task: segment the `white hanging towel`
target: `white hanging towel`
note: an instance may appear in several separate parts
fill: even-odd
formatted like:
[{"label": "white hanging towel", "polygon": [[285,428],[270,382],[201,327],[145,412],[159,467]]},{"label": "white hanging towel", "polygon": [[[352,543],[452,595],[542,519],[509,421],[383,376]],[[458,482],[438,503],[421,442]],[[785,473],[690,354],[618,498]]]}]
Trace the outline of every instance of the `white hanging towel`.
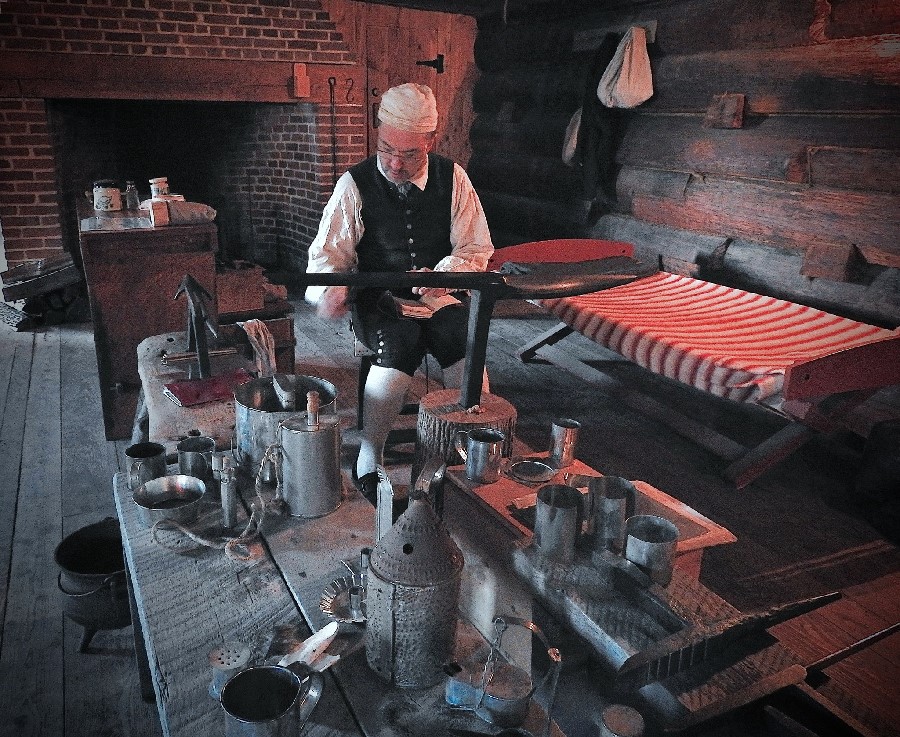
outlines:
[{"label": "white hanging towel", "polygon": [[638,25],[629,28],[621,40],[611,61],[604,72],[597,89],[597,97],[606,107],[633,108],[650,98],[653,92],[651,68],[647,51],[646,29]]},{"label": "white hanging towel", "polygon": [[260,378],[273,376],[276,368],[275,343],[273,336],[264,322],[256,319],[237,323],[244,330],[254,351],[256,369]]}]

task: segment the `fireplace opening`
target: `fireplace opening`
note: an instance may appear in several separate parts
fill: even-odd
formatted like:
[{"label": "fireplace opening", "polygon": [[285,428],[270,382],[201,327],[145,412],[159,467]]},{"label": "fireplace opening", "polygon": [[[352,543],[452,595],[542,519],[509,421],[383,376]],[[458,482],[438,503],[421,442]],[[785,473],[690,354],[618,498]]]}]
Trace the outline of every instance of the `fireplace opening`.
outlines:
[{"label": "fireplace opening", "polygon": [[142,201],[150,196],[149,178],[167,176],[171,192],[183,195],[186,200],[204,203],[215,209],[221,261],[243,259],[269,267],[303,268],[305,252],[322,211],[317,196],[315,129],[315,105],[249,102],[78,100],[46,100],[52,137],[63,227],[63,247],[71,253],[78,254],[77,202],[86,201],[94,180],[113,179],[123,189],[127,180],[135,181]]}]

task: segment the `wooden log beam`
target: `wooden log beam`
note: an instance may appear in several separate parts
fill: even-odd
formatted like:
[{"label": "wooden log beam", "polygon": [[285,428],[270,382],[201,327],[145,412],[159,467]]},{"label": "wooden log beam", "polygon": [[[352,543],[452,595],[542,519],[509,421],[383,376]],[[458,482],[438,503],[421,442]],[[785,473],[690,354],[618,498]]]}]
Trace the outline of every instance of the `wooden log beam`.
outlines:
[{"label": "wooden log beam", "polygon": [[900,268],[900,248],[895,235],[900,231],[900,199],[897,195],[833,190],[805,189],[709,176],[700,177],[687,173],[623,167],[617,183],[618,201],[636,217],[654,223],[709,234],[722,234],[786,248],[803,250],[810,246],[841,247],[854,244],[868,263]]},{"label": "wooden log beam", "polygon": [[895,114],[866,116],[864,126],[856,116],[785,115],[756,117],[740,131],[704,128],[701,115],[647,115],[631,117],[617,153],[617,161],[623,165],[797,183],[810,181],[811,156],[815,156],[816,174],[820,185],[891,192],[900,188],[895,174],[900,155],[893,147],[897,138],[898,120]]},{"label": "wooden log beam", "polygon": [[863,189],[900,194],[900,179],[896,176],[900,168],[900,151],[895,149],[855,148],[844,146],[810,146],[807,151],[807,156],[810,184],[820,187],[830,187],[846,189]]},{"label": "wooden log beam", "polygon": [[853,282],[837,282],[824,279],[809,279],[800,274],[804,258],[804,251],[782,248],[745,240],[729,240],[723,258],[715,255],[726,241],[722,235],[709,235],[647,222],[623,215],[605,215],[591,228],[590,237],[631,242],[635,247],[635,256],[643,262],[650,262],[666,256],[697,264],[700,268],[695,275],[702,279],[797,302],[872,324],[893,328],[900,325],[900,307],[895,298],[900,291],[900,274],[897,270],[860,263],[854,264]]},{"label": "wooden log beam", "polygon": [[809,111],[896,111],[900,102],[900,35],[887,35],[837,40],[813,45],[763,49],[741,48],[736,50],[666,56],[653,60],[654,96],[641,107],[647,111],[704,111],[711,97],[724,89],[737,90],[747,95],[747,114]]}]

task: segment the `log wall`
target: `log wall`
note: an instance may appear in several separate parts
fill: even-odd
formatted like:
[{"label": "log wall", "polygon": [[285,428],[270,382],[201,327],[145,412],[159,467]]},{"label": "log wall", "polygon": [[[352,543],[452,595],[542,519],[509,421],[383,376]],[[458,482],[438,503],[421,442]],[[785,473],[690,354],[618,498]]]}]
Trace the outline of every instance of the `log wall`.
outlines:
[{"label": "log wall", "polygon": [[[781,296],[809,302],[821,292],[833,311],[860,316],[859,308],[871,301],[873,320],[900,326],[896,272],[900,264],[900,135],[900,11],[892,0],[794,0],[749,5],[738,0],[639,1],[606,3],[601,13],[540,17],[481,18],[474,56],[482,74],[473,91],[474,120],[469,171],[483,201],[497,246],[547,238],[602,235],[609,230],[607,215],[634,220],[631,236],[655,234],[646,244],[666,256],[667,242],[682,243],[691,236],[729,243],[729,253],[751,271],[757,291],[782,291]],[[586,185],[584,166],[565,166],[561,157],[566,126],[592,86],[591,66],[606,32],[622,33],[637,23],[648,28],[654,97],[636,108],[607,111],[617,133],[599,169],[607,176],[594,191]],[[792,293],[784,293],[786,263],[793,264]],[[777,275],[772,267],[771,249],[783,254]],[[670,262],[683,259],[673,244]]]}]

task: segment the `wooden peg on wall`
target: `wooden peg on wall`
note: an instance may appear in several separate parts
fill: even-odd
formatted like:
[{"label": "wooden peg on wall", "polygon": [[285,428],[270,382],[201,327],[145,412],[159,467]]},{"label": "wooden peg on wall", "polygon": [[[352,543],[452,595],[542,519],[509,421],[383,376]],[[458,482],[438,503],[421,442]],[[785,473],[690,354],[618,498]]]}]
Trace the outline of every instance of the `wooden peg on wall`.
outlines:
[{"label": "wooden peg on wall", "polygon": [[714,95],[706,113],[703,126],[709,128],[737,129],[743,127],[743,117],[745,101],[745,94],[724,93],[720,95]]},{"label": "wooden peg on wall", "polygon": [[311,94],[311,85],[309,76],[307,74],[306,63],[293,63],[293,88],[292,92],[294,97],[301,98],[308,98]]}]

